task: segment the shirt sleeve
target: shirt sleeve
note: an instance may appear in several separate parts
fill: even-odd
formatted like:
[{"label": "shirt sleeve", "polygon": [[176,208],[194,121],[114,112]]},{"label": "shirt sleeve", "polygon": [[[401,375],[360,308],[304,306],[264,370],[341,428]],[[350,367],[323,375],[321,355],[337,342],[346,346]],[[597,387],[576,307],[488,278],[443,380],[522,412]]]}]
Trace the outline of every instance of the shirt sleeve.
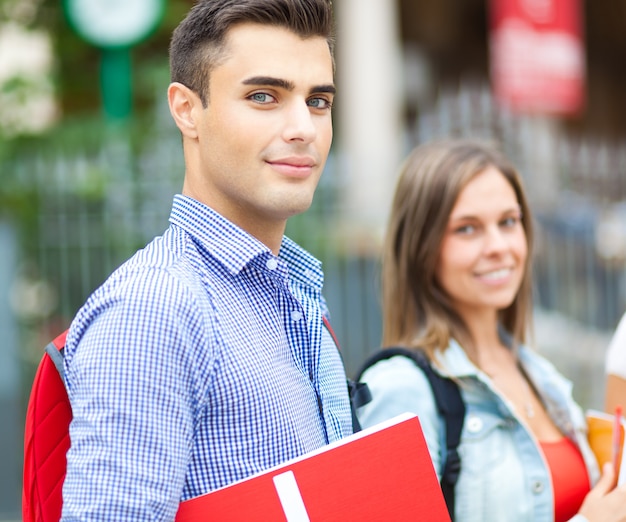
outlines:
[{"label": "shirt sleeve", "polygon": [[608,347],[605,363],[605,369],[607,374],[612,374],[620,377],[626,379],[626,313],[621,319],[613,336]]},{"label": "shirt sleeve", "polygon": [[373,399],[358,410],[358,418],[363,428],[369,427],[403,413],[408,412],[418,416],[437,476],[440,480],[440,474],[442,458],[444,430],[441,419],[438,414],[432,390],[424,373],[409,358],[402,356],[395,356],[379,362],[364,372],[361,381],[367,383]]},{"label": "shirt sleeve", "polygon": [[207,369],[191,356],[193,346],[205,346],[201,316],[195,308],[188,290],[175,278],[168,276],[164,271],[152,270],[126,281],[104,296],[93,300],[70,335],[66,364],[66,380],[73,410],[73,418],[70,428],[71,447],[67,455],[67,473],[63,488],[63,520],[141,521],[146,520],[173,520],[177,511],[189,461],[195,411],[198,404],[197,372]]}]

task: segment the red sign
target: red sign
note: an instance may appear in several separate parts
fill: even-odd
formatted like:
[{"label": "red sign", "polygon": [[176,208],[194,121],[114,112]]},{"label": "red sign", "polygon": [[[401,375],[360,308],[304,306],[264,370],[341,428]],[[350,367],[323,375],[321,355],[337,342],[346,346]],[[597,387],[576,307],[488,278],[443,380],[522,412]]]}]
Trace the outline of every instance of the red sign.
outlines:
[{"label": "red sign", "polygon": [[582,13],[581,0],[490,0],[491,20],[490,46],[492,83],[496,100],[516,112],[564,115],[574,115],[580,112],[584,106],[585,88],[585,62],[582,33]]}]

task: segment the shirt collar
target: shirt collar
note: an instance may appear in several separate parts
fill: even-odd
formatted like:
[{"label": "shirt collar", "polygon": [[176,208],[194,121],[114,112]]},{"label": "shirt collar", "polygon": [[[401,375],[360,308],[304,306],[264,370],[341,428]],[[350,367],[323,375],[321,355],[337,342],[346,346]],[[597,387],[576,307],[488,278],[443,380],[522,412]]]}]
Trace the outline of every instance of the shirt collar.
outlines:
[{"label": "shirt collar", "polygon": [[289,238],[284,235],[279,253],[279,258],[283,260],[287,265],[293,280],[306,285],[311,286],[321,291],[324,281],[321,261],[316,258]]},{"label": "shirt collar", "polygon": [[[262,256],[273,257],[271,250],[264,244],[208,206],[190,197],[179,194],[175,195],[169,220],[171,224],[182,228],[200,246],[232,273],[237,274],[254,259]],[[287,237],[283,236],[278,258],[286,264],[291,278],[301,283],[321,289],[323,282],[323,275],[320,261]]]},{"label": "shirt collar", "polygon": [[[459,343],[454,339],[450,339],[449,346],[444,350],[436,350],[434,356],[437,368],[443,374],[453,377],[459,378],[463,377],[484,375],[473,363],[469,358]],[[523,366],[525,367],[532,355],[525,345],[519,345],[516,349]],[[506,346],[512,349],[512,337],[501,328],[499,333]]]},{"label": "shirt collar", "polygon": [[449,346],[444,350],[436,350],[434,355],[437,369],[447,376],[455,377],[476,376],[479,371],[467,356],[465,352],[456,340],[450,339]]}]

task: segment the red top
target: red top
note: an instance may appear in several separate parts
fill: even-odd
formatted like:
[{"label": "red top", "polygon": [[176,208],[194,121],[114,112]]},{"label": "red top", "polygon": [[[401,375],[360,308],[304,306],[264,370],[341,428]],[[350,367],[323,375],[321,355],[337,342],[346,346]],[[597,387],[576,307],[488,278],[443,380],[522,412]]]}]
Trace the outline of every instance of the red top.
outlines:
[{"label": "red top", "polygon": [[555,442],[540,441],[540,446],[543,452],[551,472],[554,492],[555,522],[564,522],[576,515],[586,495],[590,490],[590,483],[585,463],[579,450],[566,436]]}]

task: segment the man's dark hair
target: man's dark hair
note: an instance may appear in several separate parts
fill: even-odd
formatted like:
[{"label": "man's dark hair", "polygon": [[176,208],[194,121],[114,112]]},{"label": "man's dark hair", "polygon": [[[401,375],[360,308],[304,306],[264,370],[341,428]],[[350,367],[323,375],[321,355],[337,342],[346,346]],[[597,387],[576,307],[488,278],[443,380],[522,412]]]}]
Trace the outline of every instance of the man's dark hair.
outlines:
[{"label": "man's dark hair", "polygon": [[171,81],[183,84],[199,95],[205,107],[207,103],[210,71],[219,63],[223,55],[226,32],[234,25],[247,22],[274,26],[289,29],[303,38],[319,36],[326,39],[332,56],[334,45],[333,21],[331,0],[199,0],[175,30],[170,43],[170,65]]}]

